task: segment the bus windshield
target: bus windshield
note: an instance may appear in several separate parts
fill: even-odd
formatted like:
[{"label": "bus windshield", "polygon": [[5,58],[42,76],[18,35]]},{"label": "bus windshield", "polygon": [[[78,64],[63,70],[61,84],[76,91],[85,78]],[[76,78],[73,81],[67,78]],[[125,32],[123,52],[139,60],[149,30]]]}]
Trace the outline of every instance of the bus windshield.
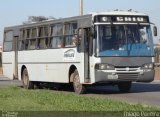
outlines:
[{"label": "bus windshield", "polygon": [[98,56],[153,56],[153,45],[151,33],[150,27],[149,25],[143,26],[145,25],[100,25],[98,26],[97,27],[98,37],[97,42],[98,52]]}]

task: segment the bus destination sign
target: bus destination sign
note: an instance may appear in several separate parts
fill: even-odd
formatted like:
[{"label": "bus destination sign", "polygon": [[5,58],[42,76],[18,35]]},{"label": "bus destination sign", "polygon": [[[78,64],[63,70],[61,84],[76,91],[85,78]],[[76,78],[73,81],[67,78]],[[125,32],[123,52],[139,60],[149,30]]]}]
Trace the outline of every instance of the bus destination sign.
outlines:
[{"label": "bus destination sign", "polygon": [[99,16],[95,16],[94,20],[97,24],[97,22],[102,23],[103,21],[103,23],[107,22],[114,23],[118,22],[133,23],[149,23],[149,19],[148,16],[111,16],[97,15]]},{"label": "bus destination sign", "polygon": [[123,21],[130,22],[144,22],[144,18],[142,17],[117,17],[116,20],[120,22],[122,21],[123,23]]}]

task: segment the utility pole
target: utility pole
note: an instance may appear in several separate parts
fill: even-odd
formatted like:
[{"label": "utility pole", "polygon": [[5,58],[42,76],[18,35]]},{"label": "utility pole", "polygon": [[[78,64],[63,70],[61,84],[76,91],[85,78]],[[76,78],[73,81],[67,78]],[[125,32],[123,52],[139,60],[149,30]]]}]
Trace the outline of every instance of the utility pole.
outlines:
[{"label": "utility pole", "polygon": [[83,14],[83,0],[80,0],[80,16],[84,15]]}]

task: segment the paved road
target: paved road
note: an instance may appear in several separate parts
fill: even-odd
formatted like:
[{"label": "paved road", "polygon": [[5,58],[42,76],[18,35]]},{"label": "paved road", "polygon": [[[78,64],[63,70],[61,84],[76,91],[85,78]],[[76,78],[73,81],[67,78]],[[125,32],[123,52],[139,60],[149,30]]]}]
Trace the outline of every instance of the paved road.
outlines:
[{"label": "paved road", "polygon": [[[160,81],[155,81],[151,83],[133,83],[133,85],[130,93],[126,93],[122,94],[123,93],[119,93],[118,88],[115,86],[111,86],[95,87],[89,88],[88,92],[89,93],[84,95],[94,97],[108,98],[117,100],[126,101],[131,103],[135,103],[151,105],[160,106]],[[19,81],[13,81],[1,76],[0,79],[0,87],[9,86],[11,85],[16,86],[22,86],[22,83]]]},{"label": "paved road", "polygon": [[12,80],[11,80],[5,77],[1,76],[0,77],[0,87],[11,86],[22,86],[22,85],[21,81],[18,81],[14,80],[16,81]]},{"label": "paved road", "polygon": [[160,106],[160,81],[154,81],[154,82],[147,84],[149,83],[133,83],[133,85],[130,93],[121,93],[118,91],[118,87],[114,86],[114,89],[113,86],[111,86],[91,88],[89,93],[91,93],[86,95],[91,96],[106,98],[118,100],[122,101],[126,101],[130,103],[134,103],[148,105],[156,106]]}]

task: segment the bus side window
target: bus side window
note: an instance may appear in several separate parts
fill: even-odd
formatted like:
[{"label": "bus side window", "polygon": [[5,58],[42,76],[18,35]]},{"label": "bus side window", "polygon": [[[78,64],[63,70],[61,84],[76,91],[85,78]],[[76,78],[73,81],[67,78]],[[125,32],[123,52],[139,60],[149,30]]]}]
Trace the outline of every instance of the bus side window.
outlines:
[{"label": "bus side window", "polygon": [[37,49],[43,49],[47,48],[48,42],[48,38],[41,38],[43,39],[38,39],[38,42]]},{"label": "bus side window", "polygon": [[31,39],[33,40],[29,40],[29,44],[28,49],[31,50],[36,49],[36,39]]},{"label": "bus side window", "polygon": [[44,27],[39,27],[38,30],[38,37],[42,37],[40,38],[44,37],[48,37],[49,31],[49,30],[48,26],[42,26]]},{"label": "bus side window", "polygon": [[32,29],[32,34],[31,38],[36,38],[37,36],[37,29],[35,28]]},{"label": "bus side window", "polygon": [[63,28],[62,24],[56,24],[51,27],[51,32],[50,43],[49,44],[50,48],[61,48],[62,46],[62,40]]},{"label": "bus side window", "polygon": [[27,39],[31,38],[31,29],[27,29],[26,32],[26,37]]},{"label": "bus side window", "polygon": [[29,40],[25,40],[25,50],[28,50],[29,46]]},{"label": "bus side window", "polygon": [[51,40],[50,44],[51,48],[61,48],[62,46],[62,39],[59,37],[53,37]]},{"label": "bus side window", "polygon": [[48,37],[49,32],[49,28],[47,27],[48,26],[44,27],[44,37]]},{"label": "bus side window", "polygon": [[13,47],[12,42],[13,44],[13,31],[7,31],[6,33],[5,31],[4,44],[4,51],[8,52],[6,51],[12,51],[13,49],[12,45]]},{"label": "bus side window", "polygon": [[65,43],[65,47],[75,46],[74,32],[75,29],[77,29],[77,23],[69,23],[65,24],[64,28],[65,26],[64,31],[64,37]]},{"label": "bus side window", "polygon": [[43,30],[43,27],[39,27],[38,30],[38,37],[43,37],[43,32],[44,34]]},{"label": "bus side window", "polygon": [[20,40],[18,46],[18,50],[24,50],[25,48],[25,44],[24,40]]},{"label": "bus side window", "polygon": [[49,27],[47,26],[42,26],[38,28],[38,38],[37,42],[36,49],[46,49],[48,45],[48,41],[49,31]]}]

